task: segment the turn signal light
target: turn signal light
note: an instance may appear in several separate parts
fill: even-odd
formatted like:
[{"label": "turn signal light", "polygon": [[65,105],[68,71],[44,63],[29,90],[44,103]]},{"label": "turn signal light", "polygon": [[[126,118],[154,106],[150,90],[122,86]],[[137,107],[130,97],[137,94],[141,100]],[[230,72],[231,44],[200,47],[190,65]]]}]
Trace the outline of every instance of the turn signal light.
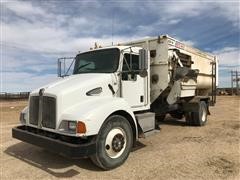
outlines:
[{"label": "turn signal light", "polygon": [[80,121],[78,121],[77,126],[77,133],[86,133],[86,128],[85,123],[84,123]]}]

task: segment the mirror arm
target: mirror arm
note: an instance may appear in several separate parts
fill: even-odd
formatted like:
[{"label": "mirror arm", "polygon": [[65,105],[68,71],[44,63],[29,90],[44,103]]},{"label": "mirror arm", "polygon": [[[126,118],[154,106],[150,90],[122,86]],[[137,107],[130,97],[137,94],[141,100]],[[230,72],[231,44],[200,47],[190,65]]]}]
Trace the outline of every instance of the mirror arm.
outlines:
[{"label": "mirror arm", "polygon": [[73,58],[73,59],[66,73],[65,72],[65,76],[70,76],[68,75],[67,74],[72,66],[76,59],[77,58]]}]

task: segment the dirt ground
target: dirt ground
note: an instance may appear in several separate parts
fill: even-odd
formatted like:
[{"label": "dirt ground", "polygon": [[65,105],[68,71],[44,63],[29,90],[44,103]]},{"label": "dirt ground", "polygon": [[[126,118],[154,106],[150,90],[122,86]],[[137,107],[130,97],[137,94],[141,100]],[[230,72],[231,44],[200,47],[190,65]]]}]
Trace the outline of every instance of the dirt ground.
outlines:
[{"label": "dirt ground", "polygon": [[50,179],[61,178],[86,179],[165,179],[240,179],[240,97],[223,97],[217,97],[217,102],[216,106],[210,109],[212,115],[209,117],[207,125],[203,127],[194,127],[186,126],[184,120],[178,120],[168,117],[164,123],[160,125],[161,131],[145,139],[141,139],[137,146],[130,155],[126,162],[119,168],[109,171],[103,171],[93,165],[89,159],[72,160],[50,152],[32,145],[21,142],[11,137],[11,128],[18,124],[19,113],[24,106],[26,106],[26,101],[10,102],[0,102],[1,108],[1,127],[0,131],[1,139],[1,157],[0,166],[1,170],[0,179]]}]

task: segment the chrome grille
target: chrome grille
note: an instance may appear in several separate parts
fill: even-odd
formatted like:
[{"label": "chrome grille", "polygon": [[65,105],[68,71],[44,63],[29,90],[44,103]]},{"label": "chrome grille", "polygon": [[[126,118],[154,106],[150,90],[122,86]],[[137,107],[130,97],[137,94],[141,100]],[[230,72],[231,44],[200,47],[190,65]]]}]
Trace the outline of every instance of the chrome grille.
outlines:
[{"label": "chrome grille", "polygon": [[[42,123],[42,127],[51,128],[51,129],[55,129],[56,125],[56,99],[52,97],[44,96],[39,98],[39,96],[34,96],[30,97],[29,120],[30,124],[37,125],[38,125],[39,121],[39,111],[40,111],[41,111]],[[42,105],[41,110],[39,110],[40,108],[39,105],[39,99],[42,98]]]},{"label": "chrome grille", "polygon": [[30,98],[29,116],[29,120],[30,124],[37,125],[38,123],[39,106],[39,96],[33,96],[31,97]]},{"label": "chrome grille", "polygon": [[42,126],[45,127],[55,129],[56,121],[56,102],[55,98],[51,97],[44,96],[43,99],[42,116]]}]

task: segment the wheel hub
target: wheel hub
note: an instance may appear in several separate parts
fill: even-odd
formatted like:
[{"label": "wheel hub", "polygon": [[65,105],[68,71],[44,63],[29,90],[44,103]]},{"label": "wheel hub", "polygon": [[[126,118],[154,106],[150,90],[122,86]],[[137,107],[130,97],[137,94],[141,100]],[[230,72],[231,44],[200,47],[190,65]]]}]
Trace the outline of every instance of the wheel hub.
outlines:
[{"label": "wheel hub", "polygon": [[124,130],[122,128],[118,127],[111,130],[110,130],[106,138],[105,143],[105,150],[107,154],[110,158],[117,158],[122,155],[122,154],[125,150],[127,142],[126,134]]},{"label": "wheel hub", "polygon": [[120,152],[123,147],[125,142],[124,139],[123,135],[119,133],[120,134],[116,134],[113,138],[112,145],[113,150],[116,152]]}]

